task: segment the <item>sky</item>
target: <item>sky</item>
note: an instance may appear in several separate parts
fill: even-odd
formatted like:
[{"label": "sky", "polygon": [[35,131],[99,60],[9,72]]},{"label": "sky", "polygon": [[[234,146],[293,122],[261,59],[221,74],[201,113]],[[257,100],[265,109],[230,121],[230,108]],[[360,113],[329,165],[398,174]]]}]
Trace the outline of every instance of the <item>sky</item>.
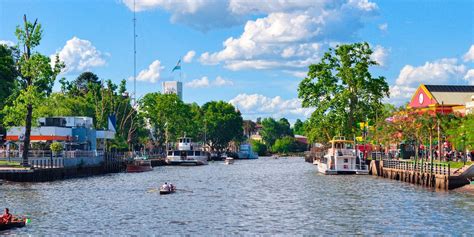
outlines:
[{"label": "sky", "polygon": [[[370,69],[373,76],[385,76],[390,86],[390,98],[385,101],[399,106],[409,101],[419,84],[451,84],[474,85],[474,1],[466,0],[449,1],[433,0],[417,1],[322,0],[136,0],[135,7],[132,0],[92,0],[88,1],[72,0],[0,0],[0,43],[12,45],[16,44],[15,27],[21,23],[24,14],[32,21],[37,18],[44,30],[41,44],[36,50],[43,54],[53,56],[57,54],[66,65],[60,76],[72,81],[82,72],[87,71],[95,72],[101,79],[110,79],[116,83],[127,78],[129,91],[133,92],[133,17],[136,13],[137,98],[147,93],[161,91],[161,81],[180,80],[184,83],[183,100],[188,103],[196,102],[201,105],[212,100],[222,100],[230,102],[241,111],[245,120],[260,117],[288,118],[292,123],[298,118],[303,120],[310,116],[312,108],[302,108],[297,92],[298,84],[306,75],[308,66],[319,61],[328,48],[345,43],[368,42],[374,51],[373,58],[380,64]],[[178,60],[181,60],[181,71],[172,71]],[[59,90],[58,82],[54,90]]]}]

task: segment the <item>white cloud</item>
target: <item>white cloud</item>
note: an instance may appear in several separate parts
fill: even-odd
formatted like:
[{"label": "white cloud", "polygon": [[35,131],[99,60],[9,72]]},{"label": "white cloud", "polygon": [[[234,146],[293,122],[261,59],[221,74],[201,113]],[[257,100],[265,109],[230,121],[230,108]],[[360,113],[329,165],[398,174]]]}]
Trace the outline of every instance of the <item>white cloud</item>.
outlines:
[{"label": "white cloud", "polygon": [[210,85],[210,84],[209,80],[207,76],[203,76],[203,77],[199,79],[195,79],[190,82],[185,83],[186,88],[187,87],[196,88],[209,87]]},{"label": "white cloud", "polygon": [[459,64],[457,58],[446,58],[430,62],[426,62],[424,65],[416,67],[411,65],[405,65],[401,70],[398,77],[395,82],[395,84],[390,87],[390,93],[391,101],[399,104],[403,102],[407,102],[420,84],[459,84],[464,77],[465,81],[468,75],[464,76],[466,72],[466,68],[465,65]]},{"label": "white cloud", "polygon": [[199,79],[195,79],[190,82],[185,83],[186,88],[187,87],[194,88],[201,88],[214,86],[218,87],[229,86],[231,86],[235,84],[230,80],[224,78],[220,76],[217,76],[215,80],[209,80],[207,76],[204,76]]},{"label": "white cloud", "polygon": [[388,54],[390,50],[387,49],[379,45],[376,45],[373,50],[373,52],[371,56],[372,60],[376,61],[379,65],[383,67],[387,66],[388,60]]},{"label": "white cloud", "polygon": [[158,60],[155,60],[150,64],[148,68],[141,71],[139,73],[136,79],[138,81],[145,81],[153,83],[156,83],[161,77],[161,72],[165,67],[160,64],[162,63]]},{"label": "white cloud", "polygon": [[190,50],[192,51],[188,51],[184,57],[183,56],[183,61],[187,63],[193,62],[192,61],[196,53],[194,50]]},{"label": "white cloud", "polygon": [[464,77],[464,81],[465,80],[469,83],[467,84],[474,85],[474,69],[470,69],[470,71],[469,69]]},{"label": "white cloud", "polygon": [[6,45],[10,47],[15,46],[15,43],[11,41],[7,40],[0,40],[0,45]]},{"label": "white cloud", "polygon": [[240,110],[244,117],[251,119],[255,119],[258,117],[272,117],[276,118],[283,117],[290,119],[301,118],[306,118],[310,116],[314,109],[310,108],[302,108],[300,100],[296,98],[287,100],[282,99],[280,96],[273,97],[267,97],[263,95],[259,94],[239,94],[228,102],[232,104]]},{"label": "white cloud", "polygon": [[[90,70],[91,68],[96,67],[104,66],[106,63],[103,53],[97,50],[93,44],[87,40],[80,39],[74,36],[73,38],[67,41],[65,45],[61,50],[57,52],[61,61],[65,63],[65,68],[63,69],[63,73],[78,72],[86,70]],[[56,54],[50,56],[52,62],[54,62]]]},{"label": "white cloud", "polygon": [[388,28],[388,24],[386,23],[382,24],[381,23],[378,27],[380,31],[385,32],[387,32]]},{"label": "white cloud", "polygon": [[[250,20],[245,24],[243,33],[238,37],[230,37],[223,42],[223,49],[216,52],[206,52],[200,55],[200,62],[207,65],[214,65],[223,63],[225,67],[232,70],[251,69],[267,69],[279,67],[291,68],[298,67],[306,67],[319,59],[328,43],[342,39],[350,39],[363,25],[364,17],[371,16],[377,8],[375,4],[364,0],[350,0],[345,3],[326,4],[324,1],[320,4],[314,4],[310,1],[288,1],[290,5],[284,5],[288,2],[283,0],[272,6],[258,1],[254,2],[237,0],[230,3],[231,11],[241,13],[254,12],[269,12],[267,16],[261,17],[254,20]],[[280,9],[284,11],[271,12]]]},{"label": "white cloud", "polygon": [[464,56],[464,58],[463,56],[465,62],[471,61],[474,62],[474,45],[471,45],[470,49],[468,51]]}]

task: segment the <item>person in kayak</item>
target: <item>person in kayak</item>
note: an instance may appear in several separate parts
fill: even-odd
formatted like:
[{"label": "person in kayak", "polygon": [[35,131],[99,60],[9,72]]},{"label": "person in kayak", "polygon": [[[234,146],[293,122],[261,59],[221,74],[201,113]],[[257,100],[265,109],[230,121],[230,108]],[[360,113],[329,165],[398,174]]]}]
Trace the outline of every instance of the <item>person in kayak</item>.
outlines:
[{"label": "person in kayak", "polygon": [[9,212],[9,209],[7,208],[6,207],[4,213],[1,217],[0,215],[0,223],[5,224],[7,224],[11,222],[13,217]]}]

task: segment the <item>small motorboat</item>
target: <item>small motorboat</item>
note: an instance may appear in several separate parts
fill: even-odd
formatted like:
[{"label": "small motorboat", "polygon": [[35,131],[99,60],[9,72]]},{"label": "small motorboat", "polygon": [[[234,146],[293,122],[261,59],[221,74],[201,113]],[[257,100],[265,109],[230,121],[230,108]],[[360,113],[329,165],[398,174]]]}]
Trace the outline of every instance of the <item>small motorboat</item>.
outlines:
[{"label": "small motorboat", "polygon": [[132,173],[141,172],[152,171],[153,169],[151,165],[151,161],[149,160],[145,157],[137,157],[127,163],[126,170],[127,173]]},{"label": "small motorboat", "polygon": [[272,158],[275,159],[279,159],[279,156],[277,155],[273,155]]},{"label": "small motorboat", "polygon": [[176,190],[176,186],[172,185],[165,185],[161,186],[159,190],[160,194],[160,195],[164,195],[174,193]]},{"label": "small motorboat", "polygon": [[234,159],[231,157],[227,157],[224,162],[225,162],[225,164],[229,165],[234,163]]},{"label": "small motorboat", "polygon": [[29,224],[29,219],[25,218],[21,218],[19,219],[15,219],[11,222],[6,224],[0,224],[0,231],[8,230],[11,229],[16,228],[20,228],[24,227],[28,222]]}]

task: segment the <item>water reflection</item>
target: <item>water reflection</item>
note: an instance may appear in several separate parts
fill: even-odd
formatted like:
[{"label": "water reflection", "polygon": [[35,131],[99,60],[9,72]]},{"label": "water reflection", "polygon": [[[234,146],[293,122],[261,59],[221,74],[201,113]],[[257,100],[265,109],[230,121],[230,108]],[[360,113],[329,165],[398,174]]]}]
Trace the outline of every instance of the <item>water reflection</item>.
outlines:
[{"label": "water reflection", "polygon": [[[342,234],[411,234],[415,233],[430,234],[468,234],[474,230],[469,224],[469,219],[474,213],[474,196],[456,193],[437,192],[400,182],[368,176],[325,176],[317,173],[314,166],[304,162],[302,158],[278,159],[263,158],[251,161],[238,161],[233,165],[225,165],[220,162],[214,162],[207,166],[193,167],[156,167],[153,172],[134,174],[114,174],[97,177],[36,184],[7,184],[0,187],[1,206],[8,206],[17,213],[25,213],[33,218],[30,226],[8,232],[14,234],[57,235],[61,234],[102,235],[134,234],[139,235],[162,234],[288,234]],[[176,194],[162,196],[153,191],[165,180],[177,184],[179,190]]]}]

